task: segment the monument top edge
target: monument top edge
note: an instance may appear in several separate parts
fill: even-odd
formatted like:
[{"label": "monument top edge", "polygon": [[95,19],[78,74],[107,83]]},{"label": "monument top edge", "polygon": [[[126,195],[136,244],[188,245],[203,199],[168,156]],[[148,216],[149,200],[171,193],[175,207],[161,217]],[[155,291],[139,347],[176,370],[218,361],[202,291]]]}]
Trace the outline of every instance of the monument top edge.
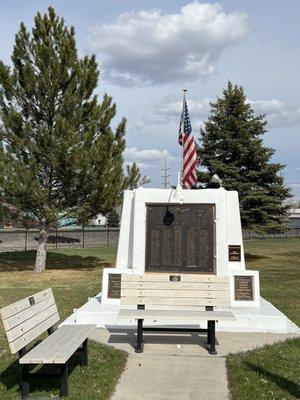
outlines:
[{"label": "monument top edge", "polygon": [[[213,193],[224,192],[237,193],[237,191],[227,190],[225,188],[221,187],[220,188],[194,189],[180,189],[180,192],[185,194],[189,193],[193,193],[197,194],[202,193]],[[150,192],[157,193],[167,193],[176,192],[176,189],[166,188],[168,189],[162,188],[148,188],[140,187],[136,189],[127,189],[124,191],[129,192],[143,192],[152,193]]]}]

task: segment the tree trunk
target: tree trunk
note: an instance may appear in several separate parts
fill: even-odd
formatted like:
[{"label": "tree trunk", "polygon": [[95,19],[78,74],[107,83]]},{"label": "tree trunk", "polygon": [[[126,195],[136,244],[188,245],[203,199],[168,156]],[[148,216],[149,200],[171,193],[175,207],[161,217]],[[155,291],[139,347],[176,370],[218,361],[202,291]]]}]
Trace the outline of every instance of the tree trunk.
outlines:
[{"label": "tree trunk", "polygon": [[39,237],[38,246],[37,250],[35,263],[34,272],[39,273],[44,271],[45,270],[46,260],[46,248],[48,237],[48,230],[49,226],[45,220],[42,220],[40,227]]}]

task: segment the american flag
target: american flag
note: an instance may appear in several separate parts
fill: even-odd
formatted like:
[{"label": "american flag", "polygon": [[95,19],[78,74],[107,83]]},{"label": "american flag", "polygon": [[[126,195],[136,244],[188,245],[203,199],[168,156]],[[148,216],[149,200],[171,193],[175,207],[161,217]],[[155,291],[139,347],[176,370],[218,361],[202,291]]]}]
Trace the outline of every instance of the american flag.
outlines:
[{"label": "american flag", "polygon": [[183,146],[182,157],[182,185],[184,189],[189,189],[195,185],[197,181],[197,176],[196,169],[198,164],[194,137],[192,133],[192,127],[190,121],[186,99],[184,94],[183,104],[183,108],[179,128],[179,136],[178,141],[181,146]]}]

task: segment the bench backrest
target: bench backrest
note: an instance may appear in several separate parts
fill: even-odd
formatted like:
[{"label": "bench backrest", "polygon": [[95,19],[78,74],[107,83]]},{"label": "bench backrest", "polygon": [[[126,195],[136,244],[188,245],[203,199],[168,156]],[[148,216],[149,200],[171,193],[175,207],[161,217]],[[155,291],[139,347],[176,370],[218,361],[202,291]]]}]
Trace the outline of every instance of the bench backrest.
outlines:
[{"label": "bench backrest", "polygon": [[9,305],[1,309],[0,312],[8,340],[11,351],[14,354],[24,347],[59,321],[59,317],[52,290],[53,289],[49,288]]},{"label": "bench backrest", "polygon": [[[219,277],[212,275],[188,274],[177,274],[175,275],[162,273],[160,274],[146,274],[142,275],[130,275],[122,274],[121,279],[121,304],[126,305],[163,306],[184,306],[186,307],[205,306],[228,307],[230,304],[229,277]],[[180,281],[176,281],[179,276]],[[174,278],[175,281],[169,280]]]}]

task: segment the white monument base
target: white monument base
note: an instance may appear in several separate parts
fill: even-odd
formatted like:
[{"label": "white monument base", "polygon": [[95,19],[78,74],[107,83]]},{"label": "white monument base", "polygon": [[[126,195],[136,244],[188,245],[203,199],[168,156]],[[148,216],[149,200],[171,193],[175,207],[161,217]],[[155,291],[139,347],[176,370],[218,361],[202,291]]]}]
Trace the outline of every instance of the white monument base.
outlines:
[{"label": "white monument base", "polygon": [[[236,317],[236,321],[227,321],[216,323],[216,331],[233,332],[249,332],[272,333],[300,333],[300,329],[281,312],[270,303],[263,298],[260,298],[260,308],[238,308],[232,307],[231,310]],[[101,293],[94,298],[92,298],[80,308],[74,311],[74,313],[62,323],[62,325],[83,324],[95,324],[99,328],[115,328],[119,327],[131,329],[136,329],[136,321],[132,320],[124,325],[124,320],[118,320],[117,315],[120,308],[119,304],[101,304]],[[187,325],[182,325],[182,321],[177,321],[161,320],[157,321],[145,320],[145,326],[161,326],[192,327],[199,326],[206,329],[206,322],[202,321],[194,321],[194,323]]]}]

